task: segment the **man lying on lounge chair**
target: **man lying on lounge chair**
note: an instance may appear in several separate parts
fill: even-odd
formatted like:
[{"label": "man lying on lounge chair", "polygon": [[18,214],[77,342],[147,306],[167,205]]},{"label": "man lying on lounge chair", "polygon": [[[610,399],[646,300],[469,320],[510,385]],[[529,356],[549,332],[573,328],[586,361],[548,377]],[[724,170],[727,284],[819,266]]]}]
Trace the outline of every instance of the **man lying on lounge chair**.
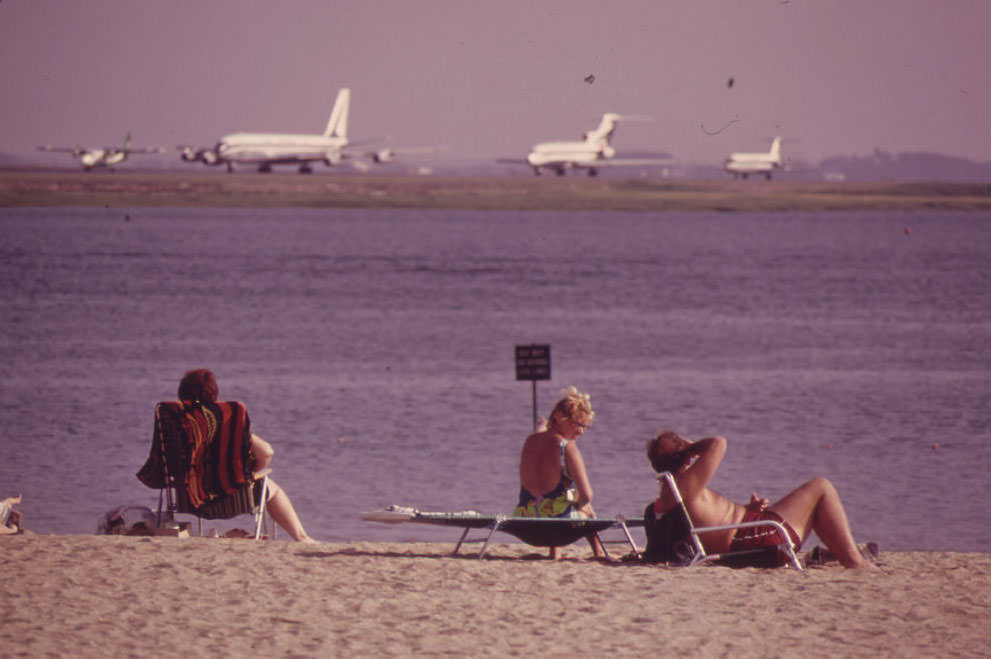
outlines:
[{"label": "man lying on lounge chair", "polygon": [[[868,567],[869,563],[863,557],[852,536],[845,511],[835,488],[829,480],[821,477],[810,480],[773,504],[753,493],[748,505],[735,503],[707,487],[726,453],[727,441],[721,437],[710,437],[691,442],[668,429],[647,443],[647,456],[657,473],[668,471],[673,475],[692,522],[699,527],[717,526],[769,519],[782,522],[788,531],[796,551],[813,530],[843,565],[852,568]],[[777,545],[777,531],[759,527],[708,532],[699,537],[707,553],[716,554]],[[655,513],[659,516],[677,506],[676,500],[661,481],[661,491],[655,505]]]}]

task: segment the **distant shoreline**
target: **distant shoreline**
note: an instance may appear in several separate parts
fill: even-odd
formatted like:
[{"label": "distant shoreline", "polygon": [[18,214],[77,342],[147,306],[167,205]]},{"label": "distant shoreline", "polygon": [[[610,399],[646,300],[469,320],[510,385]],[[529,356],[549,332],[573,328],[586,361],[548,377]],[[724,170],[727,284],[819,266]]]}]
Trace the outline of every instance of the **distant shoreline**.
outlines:
[{"label": "distant shoreline", "polygon": [[740,180],[713,181],[536,176],[428,176],[336,173],[304,175],[285,173],[261,174],[251,172],[228,174],[222,171],[164,171],[0,170],[0,207],[89,206],[124,207],[246,207],[466,209],[513,211],[636,211],[709,212],[936,211],[991,212],[991,184],[926,183],[847,183]]}]

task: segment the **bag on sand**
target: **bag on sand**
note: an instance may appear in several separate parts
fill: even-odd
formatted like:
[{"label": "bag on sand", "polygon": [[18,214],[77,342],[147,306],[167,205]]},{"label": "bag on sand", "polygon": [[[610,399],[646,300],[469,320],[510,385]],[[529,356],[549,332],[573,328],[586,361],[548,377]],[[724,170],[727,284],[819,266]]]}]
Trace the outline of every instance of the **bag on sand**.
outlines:
[{"label": "bag on sand", "polygon": [[143,532],[152,533],[157,527],[157,515],[146,506],[121,506],[110,510],[102,516],[98,524],[97,535],[116,535],[139,534]]}]

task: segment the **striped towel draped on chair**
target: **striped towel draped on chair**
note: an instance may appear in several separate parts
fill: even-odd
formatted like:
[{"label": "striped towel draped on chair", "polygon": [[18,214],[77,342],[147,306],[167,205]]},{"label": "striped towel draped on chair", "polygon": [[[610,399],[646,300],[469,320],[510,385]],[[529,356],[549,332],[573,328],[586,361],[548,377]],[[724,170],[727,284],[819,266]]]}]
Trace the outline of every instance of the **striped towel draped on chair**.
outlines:
[{"label": "striped towel draped on chair", "polygon": [[210,403],[178,401],[160,403],[156,407],[154,436],[150,456],[136,476],[148,487],[161,488],[170,485],[182,487],[190,504],[197,509],[212,501],[241,490],[252,481],[252,457],[250,451],[250,423],[245,406],[237,401]]}]

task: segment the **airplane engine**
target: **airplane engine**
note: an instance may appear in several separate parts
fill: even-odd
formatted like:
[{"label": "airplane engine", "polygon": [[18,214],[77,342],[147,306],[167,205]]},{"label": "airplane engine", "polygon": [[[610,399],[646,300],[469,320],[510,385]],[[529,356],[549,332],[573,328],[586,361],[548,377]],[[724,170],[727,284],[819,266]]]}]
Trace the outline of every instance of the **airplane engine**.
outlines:
[{"label": "airplane engine", "polygon": [[201,159],[201,151],[196,149],[192,147],[183,147],[181,151],[181,159],[186,162],[195,162]]},{"label": "airplane engine", "polygon": [[339,150],[329,151],[325,153],[324,161],[327,166],[333,166],[339,164],[342,160],[342,156]]},{"label": "airplane engine", "polygon": [[386,163],[393,162],[395,158],[395,152],[389,148],[384,148],[374,152],[371,155],[372,160],[376,163]]},{"label": "airplane engine", "polygon": [[205,164],[210,165],[215,165],[219,163],[219,158],[216,151],[208,149],[204,149],[198,153],[199,157]]}]

